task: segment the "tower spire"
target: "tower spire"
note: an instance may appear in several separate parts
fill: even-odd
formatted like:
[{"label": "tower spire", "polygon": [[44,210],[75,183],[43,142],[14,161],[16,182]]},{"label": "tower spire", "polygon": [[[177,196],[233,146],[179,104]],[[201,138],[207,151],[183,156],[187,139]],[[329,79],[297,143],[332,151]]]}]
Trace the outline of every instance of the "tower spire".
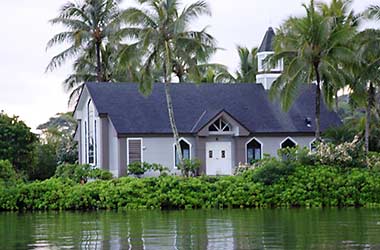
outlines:
[{"label": "tower spire", "polygon": [[269,27],[265,34],[257,53],[258,65],[258,73],[256,77],[256,82],[263,84],[265,89],[270,89],[272,84],[278,77],[281,73],[283,69],[283,63],[281,59],[273,68],[266,60],[268,56],[274,54],[274,47],[275,33],[272,27]]}]

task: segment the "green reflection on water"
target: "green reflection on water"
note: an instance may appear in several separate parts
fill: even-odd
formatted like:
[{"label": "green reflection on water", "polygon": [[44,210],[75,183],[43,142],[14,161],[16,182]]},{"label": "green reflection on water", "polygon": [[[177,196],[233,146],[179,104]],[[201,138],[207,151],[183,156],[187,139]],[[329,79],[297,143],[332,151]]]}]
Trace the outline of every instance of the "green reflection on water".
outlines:
[{"label": "green reflection on water", "polygon": [[380,209],[293,209],[231,210],[149,211],[108,212],[52,212],[30,213],[0,213],[0,249],[59,249],[63,248],[82,249],[251,249],[380,249]]}]

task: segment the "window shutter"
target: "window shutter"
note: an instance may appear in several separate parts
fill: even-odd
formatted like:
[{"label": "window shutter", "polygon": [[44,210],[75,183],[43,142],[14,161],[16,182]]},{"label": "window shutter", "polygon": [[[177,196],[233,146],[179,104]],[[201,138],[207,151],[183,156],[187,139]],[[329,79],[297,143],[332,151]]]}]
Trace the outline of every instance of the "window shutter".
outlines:
[{"label": "window shutter", "polygon": [[129,164],[135,162],[140,162],[142,161],[141,148],[142,141],[139,139],[137,140],[128,140],[128,154]]}]

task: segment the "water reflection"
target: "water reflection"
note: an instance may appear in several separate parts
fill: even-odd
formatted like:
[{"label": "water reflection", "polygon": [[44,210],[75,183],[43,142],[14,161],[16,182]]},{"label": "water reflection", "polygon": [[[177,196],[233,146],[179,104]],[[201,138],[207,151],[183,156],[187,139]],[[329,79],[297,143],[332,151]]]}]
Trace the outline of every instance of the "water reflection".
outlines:
[{"label": "water reflection", "polygon": [[206,210],[184,211],[142,211],[120,212],[65,212],[31,213],[20,214],[14,213],[0,213],[0,249],[113,249],[117,250],[126,249],[140,250],[145,249],[380,249],[380,209],[289,209],[287,210]]}]

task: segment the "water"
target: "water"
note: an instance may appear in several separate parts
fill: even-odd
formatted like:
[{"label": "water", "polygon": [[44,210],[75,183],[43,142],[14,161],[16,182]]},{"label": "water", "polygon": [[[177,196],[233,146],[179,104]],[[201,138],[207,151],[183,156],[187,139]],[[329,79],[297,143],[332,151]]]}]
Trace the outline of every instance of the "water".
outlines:
[{"label": "water", "polygon": [[30,213],[0,213],[0,249],[116,249],[265,249],[380,249],[380,209],[264,209],[262,210],[202,210],[180,211],[148,211],[112,212],[52,212]]}]

